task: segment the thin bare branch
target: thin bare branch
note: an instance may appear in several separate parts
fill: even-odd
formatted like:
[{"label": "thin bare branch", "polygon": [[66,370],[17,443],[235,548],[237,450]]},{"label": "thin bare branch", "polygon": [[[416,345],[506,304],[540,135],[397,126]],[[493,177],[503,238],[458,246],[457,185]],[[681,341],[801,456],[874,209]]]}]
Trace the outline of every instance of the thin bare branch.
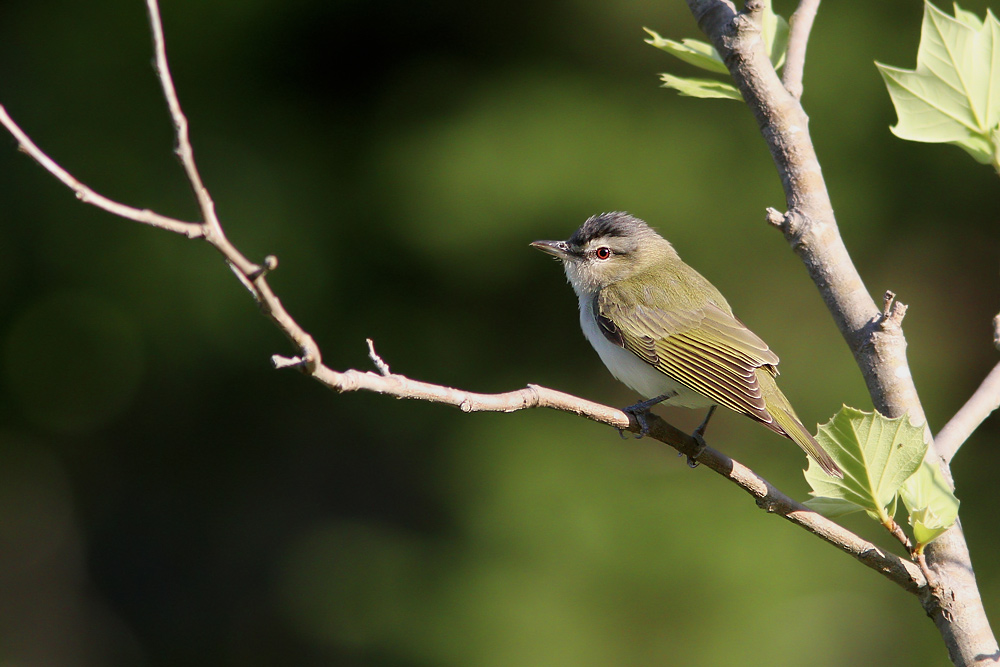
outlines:
[{"label": "thin bare branch", "polygon": [[803,93],[803,77],[807,46],[811,30],[820,4],[820,0],[801,0],[798,7],[789,20],[789,35],[785,63],[782,75],[782,82],[786,90],[796,99],[800,99]]},{"label": "thin bare branch", "polygon": [[975,392],[953,417],[940,431],[934,439],[935,450],[944,460],[950,462],[963,444],[986,418],[1000,406],[1000,362],[990,372]]},{"label": "thin bare branch", "polygon": [[204,236],[204,229],[200,223],[182,221],[164,216],[147,209],[138,209],[112,200],[97,193],[74,177],[42,151],[13,120],[2,105],[0,105],[0,122],[18,141],[19,149],[31,157],[60,181],[74,192],[80,201],[100,208],[114,215],[193,238],[200,238]]},{"label": "thin bare branch", "polygon": [[[699,445],[692,437],[678,430],[653,413],[648,416],[649,436],[672,447],[685,456],[697,455],[697,461],[751,494],[759,508],[788,520],[850,555],[911,593],[919,593],[925,584],[925,579],[916,565],[878,547],[789,497],[750,469],[711,447],[707,447],[698,454]],[[524,389],[498,394],[480,394],[414,380],[401,375],[388,375],[350,370],[340,373],[321,365],[313,375],[316,379],[336,391],[369,391],[401,398],[422,400],[455,406],[466,412],[506,412],[543,407],[571,413],[619,429],[638,433],[640,428],[634,417],[624,411],[541,386],[529,385]],[[274,364],[281,367],[296,366],[296,361],[276,356]]]},{"label": "thin bare branch", "polygon": [[[204,219],[212,231],[221,231],[214,207],[214,203],[203,183],[195,162],[189,135],[189,124],[180,104],[172,78],[166,54],[166,47],[160,11],[158,5],[158,0],[147,0],[147,6],[154,42],[155,66],[174,126],[177,144],[174,151],[179,158],[194,192]],[[249,267],[239,267],[246,271]]]}]

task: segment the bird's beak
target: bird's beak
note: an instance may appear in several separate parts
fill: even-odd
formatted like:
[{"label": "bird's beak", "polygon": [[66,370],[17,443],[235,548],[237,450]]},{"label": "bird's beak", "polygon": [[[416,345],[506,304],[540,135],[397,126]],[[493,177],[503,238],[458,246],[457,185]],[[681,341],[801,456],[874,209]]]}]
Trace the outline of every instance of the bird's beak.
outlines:
[{"label": "bird's beak", "polygon": [[538,240],[531,243],[530,246],[536,248],[561,260],[570,260],[572,258],[567,241]]}]

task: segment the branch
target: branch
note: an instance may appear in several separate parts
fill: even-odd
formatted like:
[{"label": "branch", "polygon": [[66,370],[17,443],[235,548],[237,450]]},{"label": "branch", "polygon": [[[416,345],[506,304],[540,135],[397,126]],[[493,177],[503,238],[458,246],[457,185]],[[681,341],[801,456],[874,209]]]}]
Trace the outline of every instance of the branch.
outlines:
[{"label": "branch", "polygon": [[814,20],[820,4],[820,0],[801,0],[798,7],[791,17],[789,23],[789,35],[785,63],[782,74],[782,82],[786,90],[796,99],[800,99],[803,93],[803,78],[807,44]]},{"label": "branch", "polygon": [[[0,122],[16,137],[24,151],[77,194],[78,198],[118,216],[194,238],[202,238],[221,252],[242,284],[247,287],[261,309],[299,349],[299,357],[272,357],[275,368],[297,368],[337,392],[366,391],[398,397],[453,405],[466,412],[498,411],[507,412],[530,408],[545,407],[575,414],[619,429],[637,433],[640,428],[634,417],[624,411],[536,385],[500,394],[480,394],[414,380],[402,375],[392,374],[369,340],[369,354],[379,373],[350,370],[339,372],[323,365],[319,349],[309,334],[288,314],[266,281],[267,274],[277,267],[277,260],[269,255],[260,266],[248,260],[227,239],[214,211],[214,204],[199,175],[189,137],[187,120],[182,111],[169,71],[157,0],[147,0],[156,54],[156,67],[176,131],[176,150],[197,199],[204,222],[185,222],[109,200],[83,185],[38,148],[0,106]],[[842,550],[911,593],[920,593],[927,581],[915,565],[881,549],[788,497],[747,467],[709,447],[701,447],[691,436],[684,434],[655,415],[649,415],[650,436],[693,458],[748,492],[765,512],[777,514]]]},{"label": "branch", "polygon": [[841,238],[818,160],[808,130],[808,119],[799,102],[784,87],[768,58],[760,32],[762,0],[750,0],[742,13],[726,0],[688,0],[688,4],[702,29],[720,53],[744,99],[755,117],[777,168],[786,196],[787,212],[776,221],[787,240],[804,263],[860,367],[876,409],[891,418],[907,413],[915,424],[926,421],[909,369],[905,353],[906,344],[900,328],[882,320],[880,310],[873,301]]},{"label": "branch", "polygon": [[[883,550],[786,495],[752,470],[711,447],[707,447],[699,453],[699,444],[690,436],[678,430],[654,413],[646,416],[649,427],[648,436],[666,444],[689,457],[697,455],[697,461],[750,494],[761,509],[780,516],[838,548],[911,593],[921,594],[927,580],[915,564]],[[638,433],[640,428],[634,417],[620,410],[538,385],[529,385],[524,389],[498,394],[480,394],[414,380],[404,376],[384,373],[389,368],[376,353],[369,339],[370,355],[381,373],[350,370],[341,373],[321,365],[312,376],[335,391],[370,391],[399,398],[423,400],[456,406],[465,412],[506,412],[541,407],[567,412],[622,430]],[[275,366],[296,366],[299,360],[274,357]]]},{"label": "branch", "polygon": [[981,423],[1000,406],[1000,363],[998,363],[987,376],[975,392],[953,417],[939,432],[934,440],[934,446],[937,454],[947,462],[951,461],[959,449]]}]

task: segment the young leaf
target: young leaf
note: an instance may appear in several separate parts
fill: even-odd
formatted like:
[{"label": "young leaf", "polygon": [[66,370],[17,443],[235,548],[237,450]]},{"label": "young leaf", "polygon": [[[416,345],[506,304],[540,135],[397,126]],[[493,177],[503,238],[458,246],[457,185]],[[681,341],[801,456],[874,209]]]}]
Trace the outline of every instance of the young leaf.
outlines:
[{"label": "young leaf", "polygon": [[900,496],[909,513],[909,522],[912,527],[918,551],[945,531],[956,521],[960,501],[955,496],[939,467],[928,461],[924,461],[918,471],[905,482],[900,490]]},{"label": "young leaf", "polygon": [[877,412],[864,412],[844,406],[831,420],[819,428],[817,440],[835,461],[845,474],[843,480],[826,475],[812,459],[805,476],[812,488],[813,499],[805,504],[820,512],[826,509],[847,509],[846,503],[853,504],[859,510],[865,510],[884,523],[892,516],[897,493],[900,487],[920,466],[927,448],[923,427],[912,425],[906,415],[890,420]]},{"label": "young leaf", "polygon": [[999,151],[994,139],[1000,120],[1000,23],[988,9],[984,21],[955,5],[955,17],[949,16],[927,1],[925,6],[916,70],[907,70],[876,63],[889,91],[898,116],[898,124],[891,128],[898,137],[912,141],[954,143],[967,151],[979,162],[993,165],[1000,171]]},{"label": "young leaf", "polygon": [[652,38],[644,40],[648,44],[665,51],[686,62],[702,69],[723,74],[728,74],[728,70],[715,49],[708,43],[692,39],[683,39],[679,42],[661,37],[658,33],[647,28],[643,28]]},{"label": "young leaf", "polygon": [[765,7],[762,19],[762,34],[770,60],[776,70],[783,66],[787,50],[789,29],[789,25],[784,18],[773,11],[770,2]]},{"label": "young leaf", "polygon": [[[728,70],[714,47],[708,43],[692,39],[684,39],[679,42],[662,37],[653,30],[643,28],[651,36],[645,42],[699,68],[716,73],[728,74]],[[742,96],[734,86],[725,82],[708,79],[690,78],[665,73],[661,75],[664,87],[673,88],[683,96],[742,100]],[[782,17],[774,13],[769,3],[764,6],[762,17],[761,36],[770,59],[776,70],[784,64],[788,40],[788,22]]]},{"label": "young leaf", "polygon": [[660,75],[663,83],[663,87],[672,88],[678,91],[680,95],[685,96],[704,98],[720,98],[742,100],[742,96],[736,88],[730,84],[720,81],[709,79],[677,77],[668,73],[664,73]]}]

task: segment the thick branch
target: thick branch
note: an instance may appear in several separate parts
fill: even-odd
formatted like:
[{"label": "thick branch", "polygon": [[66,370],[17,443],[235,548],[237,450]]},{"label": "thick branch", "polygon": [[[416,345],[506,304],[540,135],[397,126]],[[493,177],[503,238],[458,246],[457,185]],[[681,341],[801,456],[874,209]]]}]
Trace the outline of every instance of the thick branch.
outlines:
[{"label": "thick branch", "polygon": [[[783,86],[766,54],[759,32],[763,0],[749,0],[741,13],[727,0],[686,0],[699,25],[718,50],[756,120],[775,163],[785,191],[787,214],[769,214],[805,265],[850,348],[863,375],[875,407],[890,418],[908,413],[914,423],[927,423],[906,361],[906,342],[899,324],[906,309],[888,298],[881,313],[870,296],[841,239],[823,177],[808,130],[808,119],[797,98]],[[1000,661],[1000,651],[989,627],[960,523],[926,548],[927,564],[941,584],[923,598],[924,607],[935,622],[955,664],[970,665]],[[950,476],[946,462],[942,461],[942,470]]]},{"label": "thick branch", "polygon": [[745,12],[737,12],[732,3],[724,0],[687,0],[701,28],[711,40],[729,68],[736,84],[754,115],[774,160],[785,191],[787,210],[779,225],[795,251],[803,261],[849,346],[864,376],[875,407],[886,416],[896,417],[908,412],[914,423],[924,422],[925,418],[909,370],[905,353],[906,342],[899,327],[885,321],[855,267],[840,236],[819,163],[808,132],[808,118],[799,103],[784,87],[768,58],[760,34],[761,0],[750,0]]}]

